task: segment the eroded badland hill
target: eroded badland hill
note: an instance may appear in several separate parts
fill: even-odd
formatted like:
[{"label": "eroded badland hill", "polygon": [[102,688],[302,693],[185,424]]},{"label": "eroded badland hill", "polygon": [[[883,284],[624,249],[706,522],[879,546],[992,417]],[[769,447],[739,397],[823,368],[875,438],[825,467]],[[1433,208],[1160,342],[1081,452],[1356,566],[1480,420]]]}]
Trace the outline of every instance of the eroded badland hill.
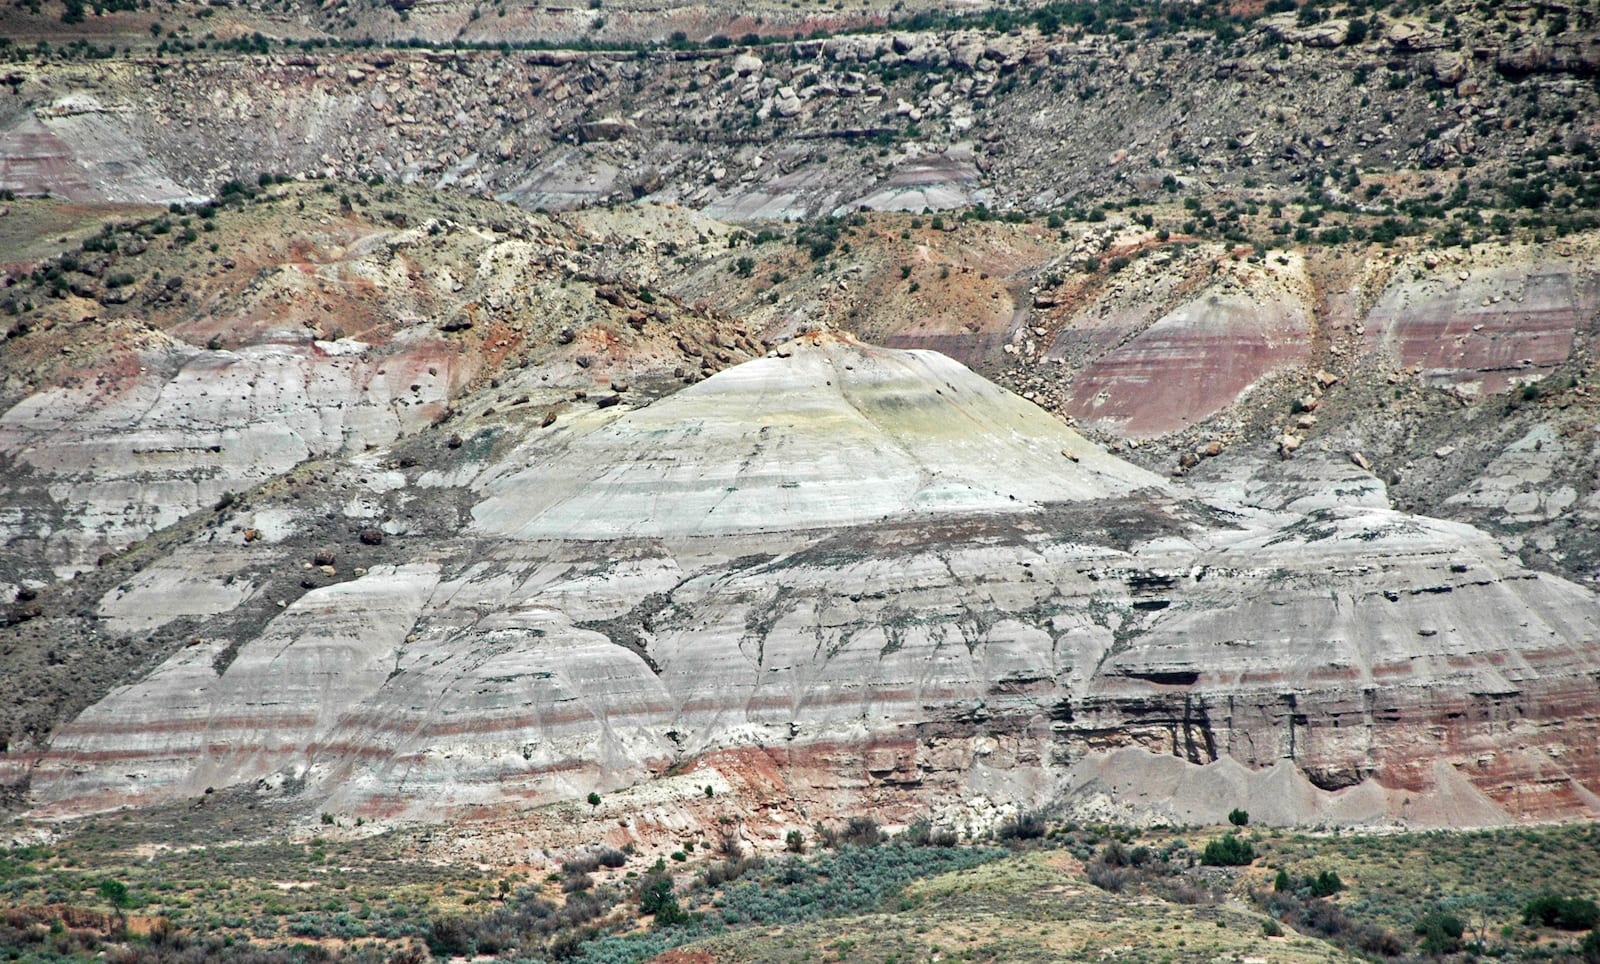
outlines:
[{"label": "eroded badland hill", "polygon": [[[505,4],[16,4],[0,12],[0,309],[0,656],[0,788],[23,836],[136,814],[140,835],[190,812],[211,844],[335,832],[418,854],[523,868],[595,845],[662,855],[727,832],[725,870],[861,813],[921,835],[1033,837],[1034,811],[1147,826],[1216,822],[1235,806],[1272,825],[1429,828],[1593,819],[1600,806],[1600,447],[1591,352],[1600,308],[1600,42],[1593,9],[1555,4],[1128,4],[662,7],[606,1],[575,9]],[[1188,903],[1162,874],[1106,882],[1126,865],[1066,823],[1049,832],[1071,852],[1000,865],[975,886],[1008,895],[1014,873],[1058,875],[1046,913],[1106,914],[1076,875]],[[801,918],[750,910],[729,892],[737,920],[796,927],[781,944],[704,943],[680,959],[774,959],[827,947]],[[549,926],[505,921],[501,947],[532,950],[623,910],[597,904]],[[1293,959],[1397,951],[1309,925]],[[991,856],[932,848],[884,878],[883,888]],[[933,881],[914,892],[945,941],[974,942]],[[1162,867],[1195,861],[1199,843],[1160,839]],[[1208,910],[1167,927],[1263,926]],[[901,932],[870,953],[942,953]],[[1005,957],[1083,942],[1070,927]],[[470,949],[433,931],[434,952]]]}]

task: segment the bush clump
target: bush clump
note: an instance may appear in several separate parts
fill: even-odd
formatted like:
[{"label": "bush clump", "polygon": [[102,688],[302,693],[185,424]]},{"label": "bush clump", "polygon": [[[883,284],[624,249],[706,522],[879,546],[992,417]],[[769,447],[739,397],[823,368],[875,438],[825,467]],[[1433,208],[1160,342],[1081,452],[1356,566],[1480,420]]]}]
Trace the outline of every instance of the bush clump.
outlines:
[{"label": "bush clump", "polygon": [[1201,864],[1208,866],[1248,866],[1255,858],[1254,847],[1247,841],[1234,833],[1207,844],[1202,853]]},{"label": "bush clump", "polygon": [[1600,921],[1600,907],[1591,899],[1545,895],[1528,903],[1523,909],[1523,922],[1530,926],[1545,926],[1571,931],[1593,930]]},{"label": "bush clump", "polygon": [[1307,877],[1307,887],[1312,897],[1323,898],[1332,896],[1340,892],[1343,888],[1343,883],[1337,872],[1330,870],[1324,870],[1315,877]]},{"label": "bush clump", "polygon": [[874,818],[863,816],[851,817],[838,839],[839,844],[862,847],[875,846],[882,841],[883,834],[879,824]]},{"label": "bush clump", "polygon": [[996,832],[997,839],[1003,840],[1034,840],[1044,836],[1048,828],[1045,819],[1035,813],[1023,812],[1003,822]]},{"label": "bush clump", "polygon": [[1421,939],[1422,951],[1432,955],[1439,955],[1453,953],[1460,950],[1462,937],[1465,931],[1465,927],[1460,919],[1443,909],[1436,908],[1426,913],[1418,922],[1414,930]]}]

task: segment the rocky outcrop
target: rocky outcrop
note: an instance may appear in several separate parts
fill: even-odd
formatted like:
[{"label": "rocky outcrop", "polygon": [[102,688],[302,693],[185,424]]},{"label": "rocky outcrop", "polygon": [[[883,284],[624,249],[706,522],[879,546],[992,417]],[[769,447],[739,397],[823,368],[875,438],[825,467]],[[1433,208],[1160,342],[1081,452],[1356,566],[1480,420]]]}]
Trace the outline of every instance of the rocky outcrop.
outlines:
[{"label": "rocky outcrop", "polygon": [[1397,366],[1419,370],[1427,382],[1475,394],[1494,394],[1515,384],[1538,380],[1569,359],[1576,332],[1585,328],[1600,308],[1600,278],[1579,259],[1537,258],[1524,248],[1491,254],[1487,264],[1447,264],[1430,256],[1415,258],[1410,272],[1400,272],[1384,290],[1364,322],[1362,350],[1389,359]]},{"label": "rocky outcrop", "polygon": [[[407,471],[352,467],[333,489],[408,543],[402,554],[307,593],[259,628],[231,639],[202,639],[64,726],[28,771],[39,813],[62,814],[170,800],[229,783],[377,819],[435,819],[466,804],[551,802],[629,786],[644,801],[654,779],[695,766],[696,782],[739,788],[775,833],[847,798],[906,815],[923,808],[1033,805],[1060,796],[1089,811],[1171,816],[1173,804],[1150,799],[1174,781],[1201,781],[1213,795],[1287,793],[1282,820],[1456,824],[1593,814],[1600,746],[1600,623],[1590,591],[1526,570],[1471,527],[1401,513],[1339,485],[1290,512],[1293,473],[1252,504],[1175,487],[1106,454],[1039,410],[936,354],[876,349],[817,334],[660,401],[576,412],[547,426],[468,413],[461,446]],[[318,503],[263,501],[168,558],[201,580],[224,564],[245,579],[303,555]],[[167,597],[158,579],[107,597],[122,621]],[[414,506],[456,500],[471,506],[464,530],[429,521]],[[648,809],[599,815],[616,838],[648,819]],[[271,521],[274,539],[242,540]],[[239,602],[212,592],[218,614]]]},{"label": "rocky outcrop", "polygon": [[[263,205],[293,200],[295,211],[252,219],[224,214],[225,227],[208,234],[229,245],[225,260],[195,242],[154,245],[137,229],[114,235],[115,253],[80,252],[71,286],[130,292],[125,298],[100,304],[85,297],[51,298],[7,339],[2,380],[13,400],[0,415],[1,496],[0,535],[11,551],[0,562],[0,595],[16,585],[67,578],[198,511],[225,510],[233,499],[310,460],[350,457],[407,438],[449,417],[460,398],[493,382],[500,368],[541,362],[540,401],[606,385],[616,364],[635,377],[672,378],[681,364],[708,371],[758,352],[758,346],[725,330],[713,351],[694,347],[722,323],[665,296],[660,300],[623,281],[604,282],[567,227],[490,203],[471,216],[463,206],[390,196],[381,209],[356,212],[350,199],[310,189],[264,198]],[[501,403],[531,404],[526,391]],[[104,278],[137,279],[111,288]]]},{"label": "rocky outcrop", "polygon": [[1053,350],[1068,358],[1100,345],[1115,345],[1075,375],[1063,408],[1072,416],[1125,437],[1147,437],[1175,432],[1201,422],[1231,405],[1265,377],[1305,366],[1310,360],[1310,315],[1302,264],[1276,265],[1262,269],[1231,267],[1224,278],[1197,297],[1138,331],[1116,330],[1116,316],[1104,316],[1111,325],[1090,316],[1057,335]]},{"label": "rocky outcrop", "polygon": [[[0,449],[12,456],[20,477],[14,477],[12,497],[19,501],[30,495],[53,504],[55,520],[17,518],[5,527],[8,538],[34,543],[62,577],[80,570],[109,548],[124,546],[310,458],[353,453],[388,442],[431,423],[443,413],[458,375],[454,353],[438,342],[417,344],[374,359],[371,345],[350,339],[328,342],[302,337],[235,350],[207,350],[176,342],[126,359],[127,375],[116,381],[42,391],[0,415]],[[213,391],[235,400],[221,407],[208,404]]]},{"label": "rocky outcrop", "polygon": [[[1512,115],[1525,111],[1558,144],[1586,137],[1578,120],[1600,109],[1588,84],[1564,90],[1561,111],[1542,104],[1528,74],[1594,72],[1594,35],[1553,22],[1525,32],[1518,9],[1466,11],[1442,24],[1369,18],[1299,24],[1294,14],[1264,18],[1243,38],[1153,45],[1106,35],[965,29],[849,35],[739,48],[536,51],[389,48],[358,53],[272,49],[256,56],[168,55],[19,68],[0,91],[0,188],[81,199],[174,200],[211,194],[230,179],[252,180],[265,170],[355,180],[383,176],[555,210],[648,198],[674,201],[726,219],[812,217],[853,209],[942,210],[976,204],[1041,211],[1149,193],[1168,182],[1251,192],[1268,185],[1292,190],[1336,164],[1392,173],[1472,159],[1484,185],[1506,183],[1528,148]],[[496,16],[434,39],[528,38],[546,43],[571,29]],[[1444,132],[1421,75],[1453,87],[1460,99]],[[392,22],[366,36],[381,37],[405,28]],[[593,18],[565,10],[557,21]],[[1436,186],[1419,178],[1417,198]]]},{"label": "rocky outcrop", "polygon": [[1495,57],[1495,66],[1503,72],[1515,76],[1538,73],[1571,73],[1583,76],[1592,76],[1600,71],[1600,34],[1582,33],[1549,38],[1524,37],[1511,42],[1500,48]]},{"label": "rocky outcrop", "polygon": [[48,194],[77,201],[165,203],[203,200],[206,192],[183,187],[149,157],[127,109],[110,110],[91,94],[74,92],[20,116],[0,131],[0,184],[19,194]]}]

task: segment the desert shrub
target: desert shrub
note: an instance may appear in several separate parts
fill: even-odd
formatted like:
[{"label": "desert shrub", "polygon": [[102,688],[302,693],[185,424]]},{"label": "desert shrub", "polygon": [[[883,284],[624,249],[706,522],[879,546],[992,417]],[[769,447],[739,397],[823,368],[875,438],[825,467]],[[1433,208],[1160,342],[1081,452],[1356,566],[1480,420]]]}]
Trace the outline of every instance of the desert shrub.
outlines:
[{"label": "desert shrub", "polygon": [[882,832],[879,824],[875,819],[865,816],[851,817],[838,839],[841,844],[860,847],[875,846],[882,841]]},{"label": "desert shrub", "polygon": [[679,905],[675,895],[671,876],[663,872],[656,871],[646,875],[639,884],[638,895],[640,914],[654,915],[656,926],[665,927],[684,922],[686,918]]},{"label": "desert shrub", "polygon": [[1193,880],[1178,876],[1156,877],[1151,881],[1152,889],[1165,900],[1174,903],[1189,905],[1216,903],[1219,899],[1216,891]]},{"label": "desert shrub", "polygon": [[1003,822],[996,832],[997,838],[1001,840],[1031,840],[1043,837],[1048,829],[1045,820],[1034,812],[1023,812]]},{"label": "desert shrub", "polygon": [[595,885],[590,874],[583,872],[575,873],[567,873],[563,877],[561,886],[564,892],[570,893],[589,890]]},{"label": "desert shrub", "polygon": [[911,846],[953,847],[959,843],[959,838],[955,831],[947,828],[935,828],[927,819],[919,819],[912,823],[896,841]]},{"label": "desert shrub", "polygon": [[1201,864],[1208,866],[1242,866],[1250,864],[1255,858],[1254,849],[1250,842],[1233,833],[1220,839],[1209,842],[1202,852]]},{"label": "desert shrub", "polygon": [[1462,936],[1465,930],[1463,923],[1452,914],[1439,908],[1435,908],[1426,913],[1418,922],[1414,931],[1421,939],[1421,947],[1424,952],[1434,955],[1453,953],[1460,949]]},{"label": "desert shrub", "polygon": [[559,933],[553,937],[547,946],[546,955],[550,960],[592,960],[591,953],[593,942],[603,937],[604,932],[600,927],[591,925]]},{"label": "desert shrub", "polygon": [[1530,926],[1542,925],[1570,931],[1591,930],[1600,922],[1600,909],[1593,900],[1582,898],[1544,895],[1528,903],[1523,909],[1523,922]]},{"label": "desert shrub", "polygon": [[1307,878],[1307,885],[1311,896],[1319,898],[1328,897],[1338,893],[1343,889],[1343,884],[1338,874],[1331,870],[1324,870],[1314,878]]},{"label": "desert shrub", "polygon": [[1246,826],[1249,822],[1249,817],[1248,812],[1243,809],[1235,808],[1228,813],[1228,818],[1229,823],[1235,826]]},{"label": "desert shrub", "polygon": [[1122,866],[1096,861],[1087,866],[1087,876],[1091,884],[1110,893],[1122,893],[1134,879],[1133,873]]},{"label": "desert shrub", "polygon": [[[574,932],[585,932],[589,936],[578,938],[580,944],[594,935],[587,925],[610,910],[621,898],[615,890],[569,889],[565,904],[558,906],[540,897],[536,890],[525,889],[511,902],[481,917],[473,918],[449,914],[431,921],[422,937],[434,956],[478,954],[517,956],[537,955],[546,950],[545,945],[552,937],[561,942]],[[383,937],[403,936],[386,927],[372,927],[371,935]],[[584,875],[568,875],[563,887],[578,882]]]},{"label": "desert shrub", "polygon": [[1202,883],[1184,877],[1179,870],[1179,866],[1145,846],[1129,848],[1121,841],[1112,839],[1085,868],[1091,884],[1113,893],[1144,887],[1164,899],[1175,903],[1191,905],[1216,902],[1217,894]]},{"label": "desert shrub", "polygon": [[476,952],[476,942],[473,935],[473,925],[466,918],[459,916],[448,916],[435,919],[430,926],[426,941],[430,951],[436,956],[442,957],[471,955]]},{"label": "desert shrub", "polygon": [[823,853],[811,859],[789,858],[773,871],[749,877],[725,889],[722,899],[725,921],[764,924],[786,923],[826,916],[861,913],[875,910],[913,879],[975,866],[1005,854],[1001,849],[918,847],[897,844],[874,847],[849,847]]},{"label": "desert shrub", "polygon": [[599,853],[588,853],[567,858],[560,863],[563,874],[567,875],[588,874],[597,870],[601,865]]},{"label": "desert shrub", "polygon": [[1345,948],[1355,949],[1366,955],[1390,957],[1399,955],[1404,949],[1399,938],[1380,926],[1352,921],[1339,905],[1321,900],[1304,901],[1289,890],[1275,891],[1256,892],[1253,897],[1270,915],[1302,933],[1319,935]]},{"label": "desert shrub", "polygon": [[704,870],[704,881],[708,886],[719,887],[738,879],[753,869],[761,866],[761,859],[739,856],[729,858],[713,863]]},{"label": "desert shrub", "polygon": [[944,848],[952,848],[957,846],[959,842],[959,837],[953,829],[945,828],[935,829],[929,836],[928,841],[929,846]]},{"label": "desert shrub", "polygon": [[911,846],[926,846],[932,831],[931,823],[926,818],[918,818],[908,825],[906,829],[896,838],[895,842]]},{"label": "desert shrub", "polygon": [[1350,930],[1353,923],[1344,909],[1336,904],[1320,901],[1306,903],[1302,918],[1309,928],[1327,937],[1336,937]]}]

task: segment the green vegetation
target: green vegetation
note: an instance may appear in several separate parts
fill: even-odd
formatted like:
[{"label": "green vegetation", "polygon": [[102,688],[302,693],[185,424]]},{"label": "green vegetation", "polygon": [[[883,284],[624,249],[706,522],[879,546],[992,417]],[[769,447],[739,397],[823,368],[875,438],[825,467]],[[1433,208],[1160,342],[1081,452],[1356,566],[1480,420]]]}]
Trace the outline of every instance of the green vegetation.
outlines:
[{"label": "green vegetation", "polygon": [[1335,871],[1325,870],[1320,873],[1314,878],[1307,877],[1305,887],[1313,897],[1331,897],[1343,889],[1343,882]]},{"label": "green vegetation", "polygon": [[125,909],[135,905],[126,885],[119,881],[107,878],[101,881],[97,889],[98,894],[115,908]]},{"label": "green vegetation", "polygon": [[1121,39],[1151,39],[1182,31],[1204,31],[1227,43],[1241,36],[1243,27],[1256,18],[1235,12],[1239,7],[1216,0],[1198,0],[1194,3],[1132,2],[1125,0],[1109,3],[1092,0],[1054,0],[1037,6],[995,7],[968,15],[927,11],[890,23],[891,29],[912,31],[929,30],[944,31],[977,28],[1003,32],[1030,26],[1047,35],[1073,29],[1090,34],[1111,35]]},{"label": "green vegetation", "polygon": [[[258,947],[261,964],[293,959],[288,947],[298,939],[370,942],[397,949],[423,937],[432,918],[460,909],[486,886],[481,874],[469,868],[442,867],[408,856],[404,841],[392,839],[334,842],[207,843],[204,813],[184,824],[176,814],[84,820],[59,844],[0,850],[0,958],[31,960],[88,960],[127,941],[126,962],[234,957],[230,949],[248,943]],[[145,859],[127,849],[139,842],[155,855]]]},{"label": "green vegetation", "polygon": [[1459,918],[1447,911],[1437,908],[1427,912],[1419,921],[1414,930],[1414,934],[1422,938],[1420,946],[1425,953],[1435,956],[1459,951],[1465,927]]},{"label": "green vegetation", "polygon": [[1523,910],[1523,923],[1527,925],[1551,927],[1572,931],[1593,930],[1600,921],[1600,907],[1591,899],[1543,895],[1528,903]]},{"label": "green vegetation", "polygon": [[[1593,959],[1599,947],[1594,881],[1600,880],[1600,827],[1369,836],[1234,830],[1193,849],[1194,831],[1064,824],[1026,813],[995,829],[1009,847],[957,845],[956,835],[919,820],[888,842],[870,817],[790,834],[790,854],[746,855],[731,830],[718,842],[682,840],[683,863],[642,859],[604,846],[576,853],[549,876],[435,863],[418,839],[399,833],[348,841],[226,842],[258,833],[268,824],[231,824],[215,812],[139,814],[83,821],[58,843],[0,850],[0,945],[22,960],[87,960],[114,948],[119,962],[235,958],[271,963],[305,959],[305,942],[316,942],[328,961],[422,960],[429,955],[489,954],[506,960],[636,962],[686,944],[760,961],[981,959],[1055,961],[1126,945],[1131,959],[1188,961],[1251,955],[1283,962],[1469,953],[1517,959]],[[1211,864],[1204,856],[1215,848],[1255,856],[1255,863]],[[821,844],[802,856],[808,836]]]},{"label": "green vegetation", "polygon": [[1230,834],[1207,844],[1202,854],[1201,863],[1207,866],[1241,866],[1250,864],[1255,858],[1255,852],[1250,842],[1235,834]]}]

